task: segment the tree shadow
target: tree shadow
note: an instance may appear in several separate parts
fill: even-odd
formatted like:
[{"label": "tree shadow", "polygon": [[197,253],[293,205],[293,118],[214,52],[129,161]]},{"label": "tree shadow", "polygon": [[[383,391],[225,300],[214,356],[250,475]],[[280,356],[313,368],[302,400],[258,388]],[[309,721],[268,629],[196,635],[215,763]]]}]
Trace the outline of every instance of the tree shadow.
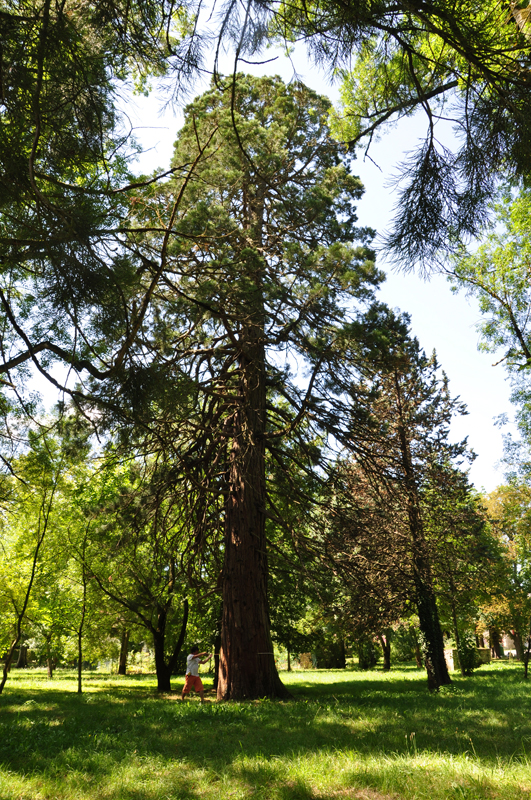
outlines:
[{"label": "tree shadow", "polygon": [[[177,694],[157,696],[139,675],[124,681],[95,679],[95,685],[82,696],[61,690],[61,679],[54,688],[37,681],[32,689],[17,686],[0,697],[0,766],[18,775],[49,776],[56,774],[86,775],[94,785],[103,786],[125,762],[133,769],[157,771],[172,787],[179,786],[178,800],[194,800],[198,795],[189,774],[205,770],[213,781],[228,770],[246,786],[275,782],[277,798],[315,800],[319,797],[307,782],[287,783],[283,770],[286,759],[311,759],[315,754],[352,752],[363,758],[389,755],[413,758],[418,754],[442,752],[455,756],[468,754],[488,765],[523,757],[531,741],[531,723],[527,714],[527,686],[519,679],[518,670],[496,669],[465,679],[455,678],[452,685],[430,696],[418,675],[392,676],[346,674],[328,675],[329,683],[318,683],[320,676],[305,676],[296,686],[290,685],[296,699],[288,702],[262,701],[200,705],[195,699],[182,704]],[[119,796],[125,800],[140,800],[154,796],[148,789],[123,785]],[[383,785],[373,776],[369,785],[376,787]],[[93,795],[104,799],[105,792]]]}]

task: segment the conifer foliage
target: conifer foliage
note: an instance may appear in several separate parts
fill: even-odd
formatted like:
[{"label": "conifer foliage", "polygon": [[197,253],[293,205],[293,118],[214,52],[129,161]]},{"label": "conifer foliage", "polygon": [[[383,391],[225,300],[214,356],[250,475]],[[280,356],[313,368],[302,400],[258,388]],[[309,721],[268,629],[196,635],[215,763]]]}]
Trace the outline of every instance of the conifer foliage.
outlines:
[{"label": "conifer foliage", "polygon": [[[265,527],[268,504],[265,457],[283,460],[282,447],[315,413],[328,388],[327,368],[345,322],[357,317],[381,278],[366,247],[372,232],[357,228],[354,204],[363,191],[326,127],[328,101],[297,82],[287,86],[280,80],[239,75],[235,82],[214,86],[188,107],[185,124],[176,141],[174,164],[188,164],[202,154],[184,192],[179,211],[169,222],[163,216],[175,203],[181,184],[174,180],[141,196],[135,210],[143,220],[152,213],[152,235],[141,245],[145,262],[155,269],[153,256],[167,246],[166,262],[153,303],[152,323],[144,325],[138,339],[138,361],[151,354],[152,367],[169,384],[187,384],[188,404],[169,408],[157,397],[158,435],[173,447],[183,480],[189,481],[190,496],[195,496],[197,548],[223,525],[223,619],[218,698],[283,696],[285,692],[276,673],[270,636],[267,597],[267,551]],[[301,384],[301,367],[309,373],[309,379]]]}]

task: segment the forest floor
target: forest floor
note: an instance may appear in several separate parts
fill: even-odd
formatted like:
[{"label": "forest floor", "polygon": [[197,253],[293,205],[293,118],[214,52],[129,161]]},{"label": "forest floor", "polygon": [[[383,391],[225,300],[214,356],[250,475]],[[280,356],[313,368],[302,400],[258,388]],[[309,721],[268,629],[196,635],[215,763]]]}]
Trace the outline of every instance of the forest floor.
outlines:
[{"label": "forest floor", "polygon": [[453,684],[432,695],[427,692],[425,674],[411,666],[397,667],[389,673],[349,671],[302,671],[280,674],[295,697],[290,702],[200,703],[196,699],[180,702],[181,680],[174,681],[175,693],[158,697],[153,675],[119,677],[86,672],[83,695],[76,694],[75,674],[60,671],[49,681],[44,670],[12,671],[0,700],[0,800],[239,800],[245,798],[269,800],[445,800],[456,798],[495,798],[527,800],[531,799],[531,680],[525,683],[521,663],[497,663],[480,668],[470,679],[453,676]]}]

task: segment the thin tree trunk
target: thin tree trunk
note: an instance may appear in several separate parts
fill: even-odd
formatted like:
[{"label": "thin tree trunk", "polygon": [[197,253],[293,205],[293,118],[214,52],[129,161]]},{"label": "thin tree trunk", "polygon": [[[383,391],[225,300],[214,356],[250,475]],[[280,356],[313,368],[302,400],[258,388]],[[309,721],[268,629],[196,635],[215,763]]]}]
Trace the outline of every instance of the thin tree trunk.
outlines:
[{"label": "thin tree trunk", "polygon": [[[454,637],[456,645],[456,650],[457,658],[461,674],[464,677],[466,674],[464,669],[461,663],[460,652],[460,637],[458,627],[457,615],[455,607],[455,604],[452,599],[451,605],[452,609],[452,617],[453,629]],[[453,588],[450,582],[451,591]]]},{"label": "thin tree trunk", "polygon": [[126,675],[127,673],[128,644],[129,638],[129,631],[125,626],[122,630],[120,649],[118,672],[119,675]]},{"label": "thin tree trunk", "polygon": [[160,692],[171,692],[171,673],[168,669],[165,658],[165,639],[167,614],[165,609],[159,609],[157,617],[157,627],[152,631],[154,648],[156,676],[157,678],[157,690]]},{"label": "thin tree trunk", "polygon": [[527,641],[527,645],[526,649],[523,654],[524,666],[524,679],[527,680],[528,678],[528,668],[529,662],[531,655],[531,636],[528,636]]},{"label": "thin tree trunk", "polygon": [[422,649],[428,680],[429,691],[435,691],[442,685],[446,685],[451,683],[444,655],[444,645],[435,598],[432,589],[421,580],[417,579],[416,584],[417,606],[422,636]]},{"label": "thin tree trunk", "polygon": [[32,562],[32,568],[30,578],[21,610],[17,614],[17,619],[15,629],[15,637],[8,651],[4,664],[2,678],[0,682],[0,694],[2,694],[9,672],[13,659],[15,650],[20,641],[22,634],[22,623],[28,604],[35,577],[40,549],[43,543],[46,533],[54,495],[56,486],[54,485],[48,498],[45,492],[41,506],[39,517],[39,530],[35,549]]},{"label": "thin tree trunk", "polygon": [[18,669],[22,669],[27,668],[28,664],[28,659],[27,661],[28,653],[28,647],[25,645],[21,645],[19,649],[18,657],[15,666]]},{"label": "thin tree trunk", "polygon": [[342,669],[346,669],[346,652],[345,643],[344,639],[340,639],[340,668]]},{"label": "thin tree trunk", "polygon": [[491,649],[491,654],[493,658],[499,659],[501,658],[500,639],[499,632],[494,626],[489,629],[489,641]]},{"label": "thin tree trunk", "polygon": [[522,638],[519,631],[514,630],[513,637],[515,645],[516,654],[516,658],[522,662],[524,654],[524,649],[523,645]]},{"label": "thin tree trunk", "polygon": [[53,679],[55,664],[53,656],[51,643],[52,641],[52,634],[50,633],[47,635],[45,635],[46,647],[47,674],[49,679]]},{"label": "thin tree trunk", "polygon": [[87,578],[85,562],[87,536],[88,528],[85,532],[85,537],[83,541],[82,560],[82,594],[81,613],[80,620],[77,632],[77,648],[78,654],[77,677],[77,693],[82,694],[82,675],[83,653],[83,632],[86,615]]},{"label": "thin tree trunk", "polygon": [[382,648],[383,658],[383,671],[390,671],[391,667],[391,658],[390,660],[391,646],[390,639],[379,634],[378,635],[379,642]]},{"label": "thin tree trunk", "polygon": [[422,649],[430,691],[436,691],[442,685],[446,685],[451,683],[444,655],[444,643],[431,576],[431,571],[427,553],[414,466],[403,416],[402,396],[398,374],[395,370],[395,387],[399,420],[398,429],[407,498],[407,508],[412,548],[412,565],[420,630],[422,635]]},{"label": "thin tree trunk", "polygon": [[157,690],[160,692],[171,692],[171,677],[186,635],[189,607],[188,601],[186,598],[183,605],[183,617],[180,633],[172,654],[168,662],[166,662],[165,651],[165,647],[167,620],[167,609],[159,609],[157,620],[157,628],[152,630],[155,658],[155,662],[157,681]]},{"label": "thin tree trunk", "polygon": [[220,630],[215,637],[214,646],[214,672],[213,689],[217,692],[220,659],[219,655],[221,646],[221,635]]}]

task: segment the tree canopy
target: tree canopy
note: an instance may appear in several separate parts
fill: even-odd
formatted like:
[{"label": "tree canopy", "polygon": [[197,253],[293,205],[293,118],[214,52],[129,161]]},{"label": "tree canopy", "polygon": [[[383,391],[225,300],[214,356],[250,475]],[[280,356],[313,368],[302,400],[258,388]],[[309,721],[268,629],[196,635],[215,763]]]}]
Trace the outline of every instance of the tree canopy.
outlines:
[{"label": "tree canopy", "polygon": [[[374,267],[370,231],[357,229],[355,206],[363,189],[350,171],[350,157],[331,135],[329,102],[295,80],[287,87],[278,79],[253,79],[238,72],[240,62],[257,57],[269,42],[304,40],[315,60],[344,76],[344,114],[332,115],[335,134],[354,147],[392,119],[422,107],[428,114],[428,138],[406,166],[407,181],[390,244],[408,266],[433,256],[443,245],[478,231],[501,172],[510,180],[529,172],[528,43],[525,13],[489,4],[479,13],[466,1],[407,4],[382,2],[346,7],[331,0],[312,4],[229,4],[209,27],[200,5],[151,0],[85,3],[28,0],[1,3],[0,125],[0,334],[3,412],[33,413],[34,405],[24,386],[32,368],[66,392],[105,442],[150,465],[165,496],[161,506],[187,531],[180,598],[205,577],[204,560],[215,552],[224,559],[218,588],[223,595],[219,697],[282,695],[272,653],[267,595],[267,524],[290,530],[293,520],[286,493],[319,507],[331,462],[341,447],[368,472],[376,467],[384,439],[373,435],[374,408],[364,404],[363,364],[390,343],[401,325],[373,296],[383,275]],[[173,97],[180,97],[213,58],[214,79],[208,91],[188,106],[171,167],[161,176],[135,176],[131,165],[135,147],[119,104],[120,92],[161,76]],[[392,482],[400,471],[416,558],[412,560],[418,597],[426,598],[426,617],[436,618],[414,463],[419,451],[405,433],[409,421],[396,414],[397,430],[382,422],[397,459],[384,465]],[[455,153],[439,143],[434,122],[447,115],[457,124],[462,145]],[[227,46],[234,55],[235,73],[225,80],[217,71],[218,55]],[[385,379],[400,389],[396,363]],[[431,431],[423,425],[424,446],[432,445]],[[371,394],[383,390],[373,372]],[[269,474],[282,477],[269,489]],[[139,525],[139,544],[149,530]]]}]

